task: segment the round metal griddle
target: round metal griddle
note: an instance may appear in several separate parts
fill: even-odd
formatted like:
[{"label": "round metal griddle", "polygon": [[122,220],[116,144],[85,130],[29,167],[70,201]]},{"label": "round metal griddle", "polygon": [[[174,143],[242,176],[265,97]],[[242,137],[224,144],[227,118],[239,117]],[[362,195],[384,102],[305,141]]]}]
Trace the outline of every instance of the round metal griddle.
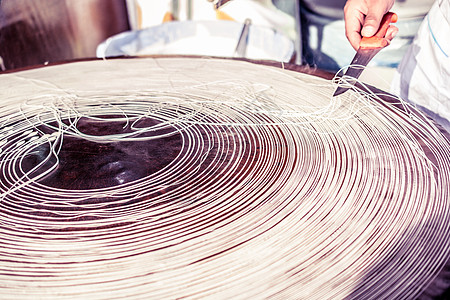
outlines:
[{"label": "round metal griddle", "polygon": [[83,61],[14,72],[0,76],[2,107],[0,111],[0,196],[1,227],[0,293],[4,299],[71,298],[110,299],[115,298],[267,298],[344,299],[414,298],[427,293],[443,293],[439,283],[448,258],[449,218],[450,147],[448,134],[418,111],[387,94],[365,98],[352,90],[335,99],[330,98],[335,88],[329,81],[312,75],[280,68],[241,60],[183,57],[151,57],[143,58]]}]

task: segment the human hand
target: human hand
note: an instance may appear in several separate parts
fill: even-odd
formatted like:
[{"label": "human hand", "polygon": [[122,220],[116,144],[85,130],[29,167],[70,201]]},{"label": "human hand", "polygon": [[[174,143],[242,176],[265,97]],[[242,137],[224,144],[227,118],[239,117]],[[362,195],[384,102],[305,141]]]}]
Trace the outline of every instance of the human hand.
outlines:
[{"label": "human hand", "polygon": [[[371,37],[377,32],[382,18],[392,7],[394,3],[394,0],[348,0],[344,8],[345,29],[347,38],[355,50],[357,50],[362,37]],[[385,38],[391,41],[398,31],[397,27],[390,25],[386,34]]]}]

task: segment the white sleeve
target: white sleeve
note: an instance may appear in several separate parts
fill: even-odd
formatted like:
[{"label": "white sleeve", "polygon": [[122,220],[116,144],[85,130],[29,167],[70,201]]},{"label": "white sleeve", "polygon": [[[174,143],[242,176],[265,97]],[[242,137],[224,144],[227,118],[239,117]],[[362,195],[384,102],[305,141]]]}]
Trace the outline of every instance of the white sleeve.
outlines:
[{"label": "white sleeve", "polygon": [[403,98],[420,106],[446,120],[450,122],[450,0],[437,0],[422,23],[414,40],[400,64],[393,82],[393,93],[400,95]]}]

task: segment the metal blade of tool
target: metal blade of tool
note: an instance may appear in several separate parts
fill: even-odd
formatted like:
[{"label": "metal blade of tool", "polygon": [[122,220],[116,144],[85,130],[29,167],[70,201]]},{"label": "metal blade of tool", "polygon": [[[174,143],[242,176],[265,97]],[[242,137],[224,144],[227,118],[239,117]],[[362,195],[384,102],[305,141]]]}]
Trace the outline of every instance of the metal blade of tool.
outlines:
[{"label": "metal blade of tool", "polygon": [[[357,52],[345,74],[343,77],[346,81],[350,81],[352,78],[356,80],[361,74],[367,65],[370,61],[382,48],[372,49],[362,49],[360,48]],[[339,86],[336,90],[333,96],[338,96],[346,91],[352,87],[350,86]],[[355,83],[353,81],[352,85]]]}]

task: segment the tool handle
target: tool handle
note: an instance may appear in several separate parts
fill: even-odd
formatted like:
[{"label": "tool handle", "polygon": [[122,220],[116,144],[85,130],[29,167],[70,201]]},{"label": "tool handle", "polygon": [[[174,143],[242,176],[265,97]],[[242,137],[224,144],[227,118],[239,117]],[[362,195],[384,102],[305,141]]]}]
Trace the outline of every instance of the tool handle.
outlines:
[{"label": "tool handle", "polygon": [[370,37],[363,37],[360,43],[360,48],[368,49],[375,48],[381,48],[386,46],[390,43],[389,42],[385,37],[387,31],[390,24],[390,23],[394,23],[397,22],[398,18],[397,14],[396,14],[392,12],[387,12],[383,17],[381,21],[380,26],[378,30],[374,36]]}]

